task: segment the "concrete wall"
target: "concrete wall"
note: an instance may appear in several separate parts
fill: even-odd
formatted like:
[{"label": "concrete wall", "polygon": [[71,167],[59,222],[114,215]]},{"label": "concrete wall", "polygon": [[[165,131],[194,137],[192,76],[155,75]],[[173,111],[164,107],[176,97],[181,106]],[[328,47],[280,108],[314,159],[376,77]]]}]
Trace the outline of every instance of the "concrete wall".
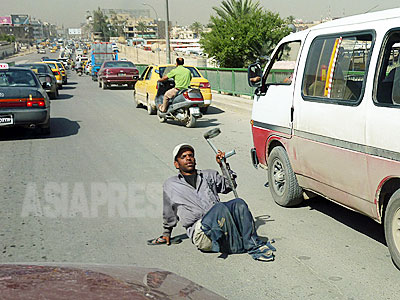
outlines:
[{"label": "concrete wall", "polygon": [[[131,61],[136,64],[166,64],[166,52],[162,50],[158,52],[147,51],[142,49],[131,46],[127,46],[122,44],[118,44],[119,52],[119,58],[125,58]],[[205,58],[186,55],[183,55],[186,65],[200,66],[202,67],[206,66],[207,62]],[[171,53],[171,63],[175,65],[175,61],[178,56],[174,53]]]},{"label": "concrete wall", "polygon": [[0,59],[3,59],[14,54],[15,54],[15,43],[5,43],[0,42]]}]

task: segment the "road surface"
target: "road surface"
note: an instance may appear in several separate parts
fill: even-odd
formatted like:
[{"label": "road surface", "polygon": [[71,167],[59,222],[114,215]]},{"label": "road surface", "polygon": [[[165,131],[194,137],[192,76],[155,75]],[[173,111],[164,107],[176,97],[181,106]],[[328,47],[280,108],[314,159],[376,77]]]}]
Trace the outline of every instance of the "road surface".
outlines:
[{"label": "road surface", "polygon": [[[287,209],[277,206],[273,201],[267,186],[266,172],[252,168],[249,151],[252,145],[249,110],[229,109],[229,106],[212,107],[196,128],[187,128],[173,123],[160,124],[155,116],[149,116],[146,110],[135,108],[131,90],[120,88],[102,90],[87,76],[79,77],[71,72],[68,85],[60,92],[60,98],[51,102],[52,134],[48,137],[42,137],[29,130],[13,129],[0,129],[1,166],[0,235],[0,262],[57,262],[126,265],[161,268],[185,277],[228,299],[398,299],[400,274],[391,261],[381,226],[368,218],[320,198],[305,201],[301,207]],[[229,159],[231,166],[238,174],[238,194],[247,201],[255,219],[259,235],[275,239],[276,261],[268,263],[254,261],[246,254],[222,257],[218,254],[207,254],[197,251],[187,238],[180,245],[164,246],[147,246],[145,241],[162,233],[162,184],[165,179],[176,174],[172,161],[172,150],[176,144],[187,142],[195,146],[198,169],[217,168],[214,154],[202,136],[204,131],[220,126],[222,134],[213,140],[221,150],[228,151],[234,148],[238,154]],[[16,58],[18,62],[37,61],[41,55],[33,54]],[[172,234],[184,237],[185,231],[179,224]],[[229,200],[232,194],[221,198]]]}]

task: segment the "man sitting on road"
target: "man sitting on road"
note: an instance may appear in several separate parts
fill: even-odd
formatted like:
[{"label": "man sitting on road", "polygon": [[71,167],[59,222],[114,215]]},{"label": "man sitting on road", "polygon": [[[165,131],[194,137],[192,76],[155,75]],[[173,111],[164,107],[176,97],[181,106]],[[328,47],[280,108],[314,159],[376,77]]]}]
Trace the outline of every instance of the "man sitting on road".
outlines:
[{"label": "man sitting on road", "polygon": [[[214,170],[197,170],[194,155],[194,148],[188,144],[180,144],[175,147],[173,151],[174,166],[179,170],[179,174],[166,180],[163,187],[163,221],[164,233],[158,238],[148,241],[149,245],[170,244],[172,230],[180,220],[193,244],[200,250],[204,251],[219,252],[228,254],[233,253],[249,253],[253,259],[263,261],[273,261],[275,248],[268,242],[263,242],[257,235],[253,218],[245,201],[239,198],[226,202],[220,202],[218,193],[226,194],[232,190],[227,179]],[[215,160],[221,165],[225,154],[219,150]],[[232,178],[236,177],[235,173],[231,171]]]},{"label": "man sitting on road", "polygon": [[184,67],[184,58],[176,58],[176,65],[177,67],[172,70],[157,81],[162,82],[168,80],[169,78],[173,78],[175,82],[175,87],[165,92],[163,100],[163,104],[158,107],[161,112],[166,112],[168,107],[169,100],[176,96],[179,90],[189,88],[192,76],[190,70]]}]

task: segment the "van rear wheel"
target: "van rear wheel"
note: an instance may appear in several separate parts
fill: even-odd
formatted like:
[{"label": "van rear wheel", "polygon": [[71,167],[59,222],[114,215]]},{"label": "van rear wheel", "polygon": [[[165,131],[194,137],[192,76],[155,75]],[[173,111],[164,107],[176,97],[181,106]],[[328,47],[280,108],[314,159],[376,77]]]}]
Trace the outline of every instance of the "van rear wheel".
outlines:
[{"label": "van rear wheel", "polygon": [[400,269],[400,190],[397,190],[391,197],[385,212],[384,222],[384,226],[385,236],[388,247],[392,260],[398,269]]},{"label": "van rear wheel", "polygon": [[304,199],[302,194],[302,190],[298,184],[297,179],[293,171],[287,154],[285,150],[282,146],[276,146],[271,152],[268,158],[268,179],[271,193],[275,202],[281,206],[288,207],[295,206],[301,203]]}]

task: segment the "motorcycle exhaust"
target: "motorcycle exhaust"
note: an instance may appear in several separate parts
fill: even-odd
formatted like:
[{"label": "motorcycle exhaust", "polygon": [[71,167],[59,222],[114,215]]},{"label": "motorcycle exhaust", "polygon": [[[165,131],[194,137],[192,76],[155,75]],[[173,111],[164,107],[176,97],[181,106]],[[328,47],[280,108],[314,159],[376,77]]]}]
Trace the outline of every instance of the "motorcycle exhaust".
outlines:
[{"label": "motorcycle exhaust", "polygon": [[[229,167],[227,165],[226,159],[236,154],[235,150],[225,153],[225,157],[221,160],[222,165],[221,166],[221,170],[224,176],[224,177],[228,179],[229,186],[230,186],[236,198],[238,198],[238,194],[235,187],[233,183],[233,180],[231,176],[229,171]],[[211,139],[217,137],[221,132],[222,131],[218,128],[214,128],[204,133],[204,137],[208,143],[215,153],[216,154],[218,153],[218,149],[215,146],[211,141]]]}]

